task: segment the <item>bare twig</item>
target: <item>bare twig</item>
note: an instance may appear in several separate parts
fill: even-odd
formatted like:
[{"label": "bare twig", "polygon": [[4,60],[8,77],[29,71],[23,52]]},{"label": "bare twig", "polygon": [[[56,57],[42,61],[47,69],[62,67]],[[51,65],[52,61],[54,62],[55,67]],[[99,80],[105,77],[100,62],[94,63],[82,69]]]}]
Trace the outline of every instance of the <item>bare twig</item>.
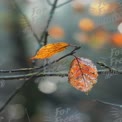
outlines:
[{"label": "bare twig", "polygon": [[96,98],[96,102],[108,105],[112,106],[121,107],[121,105],[117,104],[115,104],[103,101],[101,100],[97,100]]},{"label": "bare twig", "polygon": [[47,0],[47,2],[50,6],[54,6],[53,5],[50,0]]},{"label": "bare twig", "polygon": [[28,112],[28,110],[26,108],[25,111],[27,116],[28,122],[31,122],[30,119]]},{"label": "bare twig", "polygon": [[105,68],[109,70],[109,71],[115,73],[113,72],[118,72],[118,70],[112,67],[111,67],[104,63],[99,61],[98,63],[97,61],[98,66],[99,64],[100,66]]},{"label": "bare twig", "polygon": [[48,35],[49,37],[48,32],[45,32],[44,44],[45,46],[48,42]]},{"label": "bare twig", "polygon": [[[35,77],[39,77],[43,76],[41,77],[50,76],[54,76],[63,77],[67,77],[68,76],[67,72],[66,74],[63,74],[59,73],[61,74],[49,73],[44,73],[46,74],[40,73],[31,73],[33,74],[19,75],[15,76],[11,76],[5,77],[4,75],[5,79],[12,79],[23,78],[21,79],[25,78],[29,78],[30,76],[33,77],[31,76]],[[21,91],[29,82],[30,84],[30,80],[27,80],[15,91],[14,92],[8,99],[4,104],[2,107],[1,109],[0,107],[0,113],[3,109],[4,111],[4,109],[9,103],[15,95]],[[98,70],[99,75],[100,74],[109,73],[111,72],[108,70]],[[117,71],[119,72],[115,72],[118,74],[122,74],[122,71]],[[2,79],[4,79],[3,77]]]},{"label": "bare twig", "polygon": [[65,2],[60,4],[57,6],[55,7],[57,8],[62,7],[67,4],[73,1],[74,0],[69,0]]},{"label": "bare twig", "polygon": [[19,87],[15,90],[5,102],[3,106],[0,108],[0,112],[2,112],[4,109],[9,103],[13,98],[14,97],[15,97],[17,93],[18,93],[29,83],[31,82],[28,80],[26,81]]},{"label": "bare twig", "polygon": [[60,74],[56,73],[58,74],[54,73],[45,73],[33,72],[35,73],[31,73],[19,75],[5,76],[0,76],[0,80],[16,80],[14,79],[22,80],[26,80],[27,79],[28,81],[28,78],[33,77],[35,78],[42,77],[54,76],[61,77],[65,77],[69,75],[67,74],[65,74],[59,73]]},{"label": "bare twig", "polygon": [[41,43],[44,37],[47,32],[47,30],[53,17],[56,7],[56,6],[58,2],[58,0],[55,0],[53,6],[52,4],[52,8],[49,15],[50,15],[48,19],[47,24],[44,30],[41,35],[40,39],[40,43]]},{"label": "bare twig", "polygon": [[[46,76],[62,76],[62,73],[61,75],[57,74],[43,74],[38,72],[38,70],[42,69],[51,65],[57,62],[58,62],[63,59],[74,54],[76,50],[80,49],[80,47],[75,47],[74,50],[67,54],[59,58],[58,59],[51,62],[50,63],[46,63],[45,65],[33,68],[23,68],[19,69],[5,70],[0,70],[0,73],[7,73],[20,72],[31,71],[31,73],[19,75],[13,75],[5,76],[1,76],[0,79],[6,79],[4,80],[13,79],[22,79],[29,78],[33,76],[35,77]],[[122,71],[120,70],[115,70],[117,69],[112,70],[108,69],[103,69],[105,70],[98,70],[98,73],[101,74],[109,74],[107,73],[114,74],[122,74]],[[65,74],[64,76],[66,76]]]},{"label": "bare twig", "polygon": [[[1,76],[0,79],[10,80],[11,79],[17,79],[21,80],[31,78],[43,77],[47,76],[51,77],[50,76],[67,77],[68,75],[67,73],[63,73],[62,75],[62,73],[58,74],[54,73],[46,73],[34,72],[32,73],[25,74],[19,75],[5,76]],[[30,80],[26,80],[18,89],[13,92],[13,93],[8,99],[5,103],[0,110],[0,112],[7,106],[14,96],[24,88],[26,84],[30,83]],[[44,68],[45,67],[51,65],[49,64],[54,64],[54,63],[59,61],[63,59],[68,56],[70,56],[74,54],[76,50],[80,49],[80,47],[75,47],[75,49],[71,52],[58,59],[57,60],[52,62],[48,64],[45,64],[45,65],[41,67],[37,67],[36,69]],[[113,73],[113,72],[108,69],[104,70],[98,70],[99,75],[100,74]],[[30,71],[30,68],[29,70],[26,68],[22,69],[18,69],[18,71],[23,71],[27,70],[25,71]],[[117,69],[114,73],[118,74],[122,74],[122,71],[117,71]],[[3,69],[2,71],[4,71]],[[8,72],[10,72],[9,70]]]},{"label": "bare twig", "polygon": [[[73,1],[74,0],[69,0],[56,6],[56,8],[62,7],[63,6]],[[47,2],[50,6],[54,6],[53,5],[50,1],[51,0],[47,0]]]},{"label": "bare twig", "polygon": [[[62,77],[66,77],[69,75],[65,73],[64,74],[60,73],[61,74],[55,73],[46,73],[38,72],[35,72],[31,73],[18,75],[4,76],[0,76],[0,80],[13,80],[17,79],[20,80],[24,80],[25,78],[25,80],[31,77],[36,77],[34,78],[43,77],[53,76]],[[107,70],[98,70],[98,74],[109,74],[107,73],[112,74],[122,74],[122,70],[118,71],[114,71],[114,72]]]}]

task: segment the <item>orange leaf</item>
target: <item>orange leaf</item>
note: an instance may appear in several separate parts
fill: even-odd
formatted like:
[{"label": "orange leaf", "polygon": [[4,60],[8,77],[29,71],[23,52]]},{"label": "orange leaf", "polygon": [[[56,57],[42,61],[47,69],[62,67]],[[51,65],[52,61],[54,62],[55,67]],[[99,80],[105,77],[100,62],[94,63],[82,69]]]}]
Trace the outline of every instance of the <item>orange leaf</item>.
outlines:
[{"label": "orange leaf", "polygon": [[48,58],[56,54],[57,53],[58,53],[66,49],[69,45],[68,43],[62,42],[58,42],[56,43],[48,44],[45,46],[44,46],[41,48],[39,50],[34,57],[31,58],[32,60],[37,59],[43,59]]},{"label": "orange leaf", "polygon": [[70,70],[68,75],[69,83],[74,87],[79,90],[84,91],[82,92],[87,92],[91,90],[93,86],[93,85],[97,83],[97,79],[98,75],[97,71],[96,66],[95,67],[91,60],[77,57],[77,58],[74,59],[71,64]]}]

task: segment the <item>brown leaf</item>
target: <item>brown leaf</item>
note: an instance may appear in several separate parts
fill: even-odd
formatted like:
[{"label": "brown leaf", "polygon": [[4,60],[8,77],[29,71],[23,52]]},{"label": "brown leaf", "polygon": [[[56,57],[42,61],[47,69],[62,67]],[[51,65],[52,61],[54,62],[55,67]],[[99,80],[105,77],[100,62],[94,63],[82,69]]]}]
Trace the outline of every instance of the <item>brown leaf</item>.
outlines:
[{"label": "brown leaf", "polygon": [[68,75],[69,83],[74,87],[77,89],[82,91],[83,92],[87,92],[91,90],[94,84],[96,84],[98,75],[97,71],[96,66],[95,67],[91,60],[77,57],[77,58],[74,59],[71,64],[70,70]]},{"label": "brown leaf", "polygon": [[44,59],[49,58],[54,55],[66,49],[69,45],[68,43],[62,42],[58,42],[56,43],[48,44],[45,46],[44,46],[41,48],[39,50],[34,57],[31,58],[32,60],[37,59]]}]

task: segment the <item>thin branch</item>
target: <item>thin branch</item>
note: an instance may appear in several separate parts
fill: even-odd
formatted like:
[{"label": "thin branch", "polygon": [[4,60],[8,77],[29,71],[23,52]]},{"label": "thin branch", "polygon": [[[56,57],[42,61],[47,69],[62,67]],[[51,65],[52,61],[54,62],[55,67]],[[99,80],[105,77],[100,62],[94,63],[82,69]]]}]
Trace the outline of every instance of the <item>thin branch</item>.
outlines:
[{"label": "thin branch", "polygon": [[26,114],[27,116],[28,122],[31,122],[30,119],[27,109],[25,109]]},{"label": "thin branch", "polygon": [[33,72],[35,73],[31,73],[19,75],[5,76],[0,76],[0,80],[16,80],[14,79],[23,80],[28,80],[28,78],[32,77],[36,78],[41,77],[54,76],[61,77],[65,77],[69,75],[67,74],[63,74],[59,73],[61,74],[49,73],[45,73]]},{"label": "thin branch", "polygon": [[53,17],[56,7],[56,6],[58,2],[58,0],[55,0],[49,15],[50,15],[48,19],[47,24],[44,30],[41,35],[40,39],[40,43],[41,43],[44,37],[47,32],[47,30]]},{"label": "thin branch", "polygon": [[96,98],[96,102],[108,105],[119,107],[121,107],[121,105],[117,104],[115,104],[107,102],[101,101],[103,100],[97,100]]},{"label": "thin branch", "polygon": [[18,93],[29,83],[31,82],[28,80],[26,81],[19,87],[11,94],[13,95],[10,95],[10,96],[6,101],[2,107],[1,106],[0,111],[1,113],[4,109],[9,103],[13,98],[14,97],[15,97],[17,93]]},{"label": "thin branch", "polygon": [[[0,76],[0,80],[13,80],[17,79],[20,80],[28,80],[28,78],[32,77],[36,78],[41,77],[48,77],[49,75],[49,77],[53,76],[60,77],[66,77],[69,75],[66,73],[46,73],[38,72],[35,72],[31,73],[18,75],[4,76]],[[118,71],[114,71],[114,72],[107,70],[98,70],[98,74],[122,74],[122,70]]]},{"label": "thin branch", "polygon": [[22,11],[18,5],[15,0],[13,0],[13,2],[16,8],[26,20],[28,25],[30,28],[33,35],[38,42],[39,42],[39,39],[35,32],[34,32],[32,27],[28,19],[24,13]]},{"label": "thin branch", "polygon": [[65,2],[60,4],[57,6],[55,7],[57,8],[62,7],[67,4],[73,1],[74,0],[69,0]]},{"label": "thin branch", "polygon": [[65,58],[74,54],[75,52],[76,51],[80,49],[82,47],[75,47],[72,51],[65,55],[61,57],[56,60],[53,61],[49,63],[46,63],[45,65],[37,67],[31,68],[22,68],[18,69],[6,70],[0,70],[0,73],[9,73],[19,72],[23,72],[27,71],[25,72],[32,71],[42,69],[50,65],[60,61],[61,60]]},{"label": "thin branch", "polygon": [[[68,75],[67,73],[61,74],[63,73],[58,74],[52,73],[45,73],[33,72],[35,73],[31,73],[22,75],[8,76],[1,76],[0,79],[4,79],[6,80],[10,79],[8,80],[13,79],[17,79],[22,80],[25,79],[23,80],[30,78],[28,79],[32,78],[37,77],[35,78],[40,77],[50,76],[48,77],[52,76],[65,77],[69,76]],[[3,109],[4,111],[4,109],[9,103],[13,98],[15,95],[16,97],[16,94],[20,92],[26,85],[26,84],[30,83],[30,80],[26,80],[17,90],[13,92],[13,93],[4,104],[2,107],[1,109],[0,107],[0,111],[1,113]],[[52,64],[59,61],[64,58],[66,57],[74,54],[76,50],[77,50],[81,47],[75,47],[75,49],[71,52],[64,56],[58,59],[57,60],[45,65],[45,66],[42,67],[49,66],[51,64]],[[113,72],[114,71],[111,71],[108,69],[104,70],[98,70],[98,73],[101,74],[111,73],[111,74],[113,73],[116,74],[114,73],[118,74],[122,74],[122,71],[117,71],[117,70]]]},{"label": "thin branch", "polygon": [[115,71],[116,69],[109,66],[103,62],[100,62],[100,61],[96,63],[102,67],[109,69],[111,71]]},{"label": "thin branch", "polygon": [[53,5],[50,0],[47,0],[47,2],[50,6],[54,6]]},{"label": "thin branch", "polygon": [[44,44],[45,46],[48,42],[48,37],[49,35],[47,31],[45,34]]},{"label": "thin branch", "polygon": [[[8,79],[15,79],[19,78],[17,79],[22,78],[22,79],[25,78],[23,79],[28,78],[31,76],[32,77],[39,77],[43,76],[41,77],[50,76],[55,76],[62,77],[66,77],[69,75],[67,74],[63,74],[59,73],[61,74],[49,73],[44,73],[46,74],[40,73],[33,73],[31,74],[22,75],[12,76],[7,76],[9,77],[2,76],[5,78],[0,77],[0,79],[5,79],[3,78]],[[30,84],[30,80],[26,80],[16,91],[12,94],[4,104],[2,107],[1,109],[0,107],[0,113],[3,109],[4,111],[4,109],[9,103],[13,98],[15,95],[16,97],[16,94],[20,92],[29,82]],[[108,70],[98,70],[99,75],[100,74],[109,73],[111,72]],[[115,72],[118,74],[122,74],[122,71],[117,71],[119,72]]]},{"label": "thin branch", "polygon": [[[5,79],[3,80],[17,79],[21,80],[26,79],[32,77],[36,77],[51,76],[68,76],[65,74],[60,74],[62,75],[56,74],[44,74],[39,72],[38,70],[45,68],[57,62],[58,62],[63,59],[74,54],[76,50],[78,50],[81,48],[79,47],[75,47],[74,50],[73,50],[69,53],[61,57],[56,60],[53,61],[49,63],[46,63],[45,65],[33,68],[23,68],[19,69],[5,70],[0,70],[0,73],[7,73],[20,72],[27,71],[31,71],[31,73],[18,75],[1,76],[0,79],[0,80]],[[101,74],[122,74],[122,71],[121,70],[111,69],[113,70],[107,69],[103,69],[105,70],[98,70],[98,73]]]},{"label": "thin branch", "polygon": [[[56,6],[56,8],[62,7],[63,6],[73,1],[74,0],[69,0]],[[47,0],[47,2],[50,6],[54,6],[53,5],[50,1],[51,0]]]}]

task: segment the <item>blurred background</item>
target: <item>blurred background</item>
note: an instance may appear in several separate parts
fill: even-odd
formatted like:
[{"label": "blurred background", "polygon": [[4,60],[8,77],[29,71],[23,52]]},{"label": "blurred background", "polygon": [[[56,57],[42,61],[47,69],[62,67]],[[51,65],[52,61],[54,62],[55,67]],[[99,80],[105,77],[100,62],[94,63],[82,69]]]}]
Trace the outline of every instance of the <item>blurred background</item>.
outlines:
[{"label": "blurred background", "polygon": [[[76,122],[122,122],[122,91],[121,87],[122,83],[122,76],[113,74],[105,74],[103,75],[99,75],[98,82],[87,95],[77,90],[70,85],[67,77],[48,77],[32,78],[28,84],[17,94],[0,114],[0,122]],[[96,64],[96,62],[101,61],[105,63],[109,66],[122,71],[122,12],[122,0],[70,0],[72,1],[64,0],[58,0],[58,4],[51,22],[48,29],[49,36],[48,37],[48,43],[51,43],[63,41],[75,45],[81,46],[81,49],[77,51],[76,55],[79,57],[83,57],[92,60],[98,69],[104,69]],[[40,46],[37,40],[33,35],[33,31],[39,39],[47,24],[50,14],[51,6],[54,2],[54,0],[8,0],[0,0],[0,5],[0,69],[14,69],[26,67],[33,67],[29,59],[35,55]],[[8,99],[25,81],[13,80],[0,80],[0,106],[1,108]],[[42,72],[51,73],[68,73],[71,61],[72,61],[73,57],[68,57],[44,69]],[[48,61],[48,63],[66,54],[72,50],[71,47],[47,60],[39,60],[36,62],[36,66],[43,65]],[[0,73],[0,76],[4,76],[5,74]],[[44,45],[42,41],[40,45]],[[63,5],[65,2],[68,4]],[[7,75],[12,75],[8,73]]]}]

